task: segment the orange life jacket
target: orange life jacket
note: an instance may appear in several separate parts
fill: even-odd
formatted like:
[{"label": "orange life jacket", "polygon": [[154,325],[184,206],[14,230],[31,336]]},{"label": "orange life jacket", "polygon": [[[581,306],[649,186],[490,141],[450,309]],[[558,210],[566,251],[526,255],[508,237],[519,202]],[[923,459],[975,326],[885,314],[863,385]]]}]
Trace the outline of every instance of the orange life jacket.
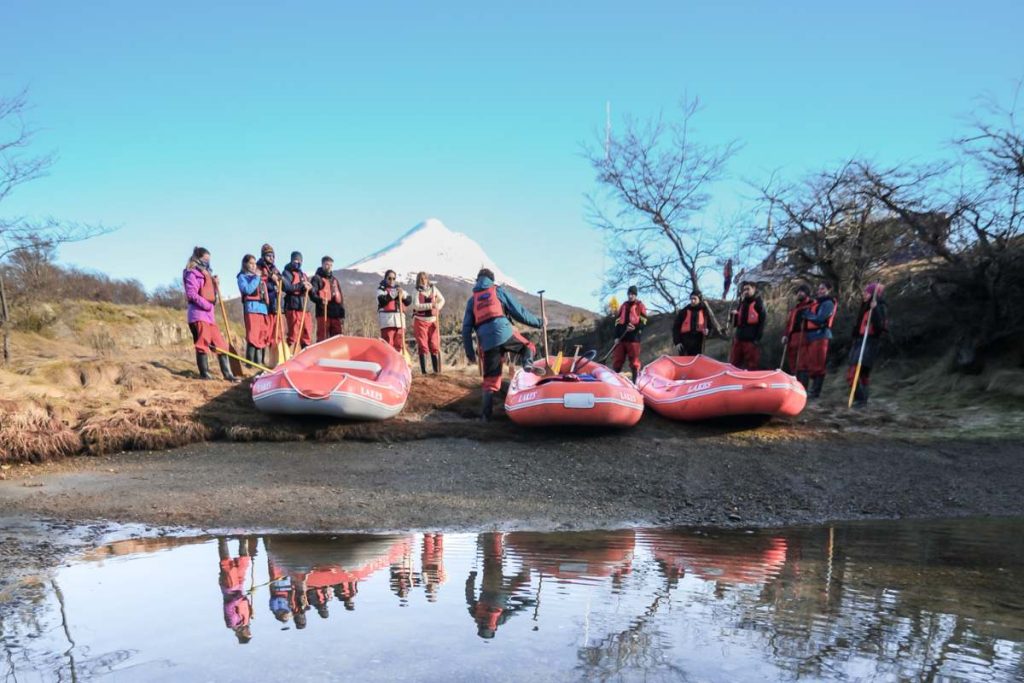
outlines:
[{"label": "orange life jacket", "polygon": [[[824,324],[819,324],[813,321],[809,320],[806,321],[806,330],[811,331],[822,329],[832,329],[834,320],[838,311],[838,300],[834,297],[829,297],[833,303],[833,310],[831,314]],[[818,301],[815,301],[811,310],[816,314],[820,304]]]},{"label": "orange life jacket", "polygon": [[[703,306],[699,306],[694,317],[692,307],[688,306],[684,309],[685,313],[680,329],[680,333],[687,334],[695,332],[704,333],[708,330]],[[693,326],[694,318],[696,321],[696,327]]]},{"label": "orange life jacket", "polygon": [[[436,306],[432,306],[430,310],[418,310],[413,315],[421,317],[436,317],[438,313]],[[417,303],[422,304],[429,303],[434,305],[435,296],[427,296],[423,291],[419,291],[418,296]],[[433,288],[429,291],[434,292]]]},{"label": "orange life jacket", "polygon": [[333,277],[328,278],[321,276],[321,286],[318,292],[319,298],[326,304],[329,300],[340,305],[341,297],[340,289],[337,285],[337,281]]},{"label": "orange life jacket", "polygon": [[630,324],[635,326],[639,324],[641,320],[641,312],[644,304],[638,299],[634,302],[627,301],[620,306],[617,323],[621,325]]},{"label": "orange life jacket", "polygon": [[493,285],[485,289],[473,292],[473,307],[474,325],[479,326],[491,320],[506,316],[504,309],[497,293],[497,286]]},{"label": "orange life jacket", "polygon": [[885,328],[886,322],[883,318],[881,329],[878,329],[875,325],[871,324],[868,330],[871,319],[872,310],[869,306],[861,315],[861,319],[858,327],[859,335],[863,337],[866,333],[869,336],[876,336],[881,333]]},{"label": "orange life jacket", "polygon": [[199,272],[203,275],[204,280],[199,293],[203,298],[212,303],[216,302],[216,290],[212,276],[207,270],[198,267]]},{"label": "orange life jacket", "polygon": [[[756,326],[760,320],[759,314],[755,307],[756,299],[749,299],[741,303],[737,316],[737,326]],[[744,316],[744,307],[746,307],[746,312]]]},{"label": "orange life jacket", "polygon": [[261,281],[255,292],[243,295],[243,301],[260,301],[265,304],[269,304],[269,299],[266,282],[265,278],[261,276]]},{"label": "orange life jacket", "polygon": [[793,335],[791,334],[803,331],[803,326],[798,327],[796,318],[799,312],[809,308],[812,313],[816,310],[816,301],[809,299],[805,299],[804,301],[797,304],[794,308],[790,310],[786,329],[788,334]]}]

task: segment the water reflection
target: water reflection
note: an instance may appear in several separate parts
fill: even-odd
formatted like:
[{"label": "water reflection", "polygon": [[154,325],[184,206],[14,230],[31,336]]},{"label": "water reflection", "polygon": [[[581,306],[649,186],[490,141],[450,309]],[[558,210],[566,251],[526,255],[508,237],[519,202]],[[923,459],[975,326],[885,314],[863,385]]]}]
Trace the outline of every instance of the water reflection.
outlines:
[{"label": "water reflection", "polygon": [[[410,534],[313,536],[273,535],[131,541],[103,547],[1,605],[0,630],[8,679],[89,678],[113,673],[143,680],[285,676],[290,679],[478,679],[484,665],[510,679],[599,680],[919,679],[1024,680],[1024,520],[977,520],[969,522],[868,524],[752,533],[657,529],[555,533]],[[127,607],[152,601],[153,585],[161,586],[161,630]],[[417,668],[426,653],[446,653],[426,674]],[[464,578],[464,593],[444,589],[449,576]],[[214,557],[217,563],[217,591],[211,590]]]}]

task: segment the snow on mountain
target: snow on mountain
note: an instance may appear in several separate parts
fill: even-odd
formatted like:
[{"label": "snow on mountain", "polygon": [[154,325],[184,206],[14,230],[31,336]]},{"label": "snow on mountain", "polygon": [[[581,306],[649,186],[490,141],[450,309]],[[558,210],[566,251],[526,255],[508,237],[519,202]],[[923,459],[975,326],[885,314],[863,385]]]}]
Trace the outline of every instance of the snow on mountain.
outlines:
[{"label": "snow on mountain", "polygon": [[350,265],[347,269],[361,272],[382,274],[389,269],[396,271],[400,280],[412,282],[418,272],[425,271],[433,276],[440,275],[467,282],[473,282],[479,269],[485,267],[493,270],[497,282],[525,292],[524,287],[503,272],[488,256],[479,244],[465,234],[449,230],[439,219],[431,218],[418,224],[390,245]]}]

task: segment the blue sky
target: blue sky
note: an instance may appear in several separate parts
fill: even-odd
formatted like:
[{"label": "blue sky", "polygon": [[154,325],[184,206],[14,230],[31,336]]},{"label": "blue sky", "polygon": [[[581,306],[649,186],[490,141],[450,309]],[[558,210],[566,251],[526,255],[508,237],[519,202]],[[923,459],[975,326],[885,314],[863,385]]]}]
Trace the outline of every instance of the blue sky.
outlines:
[{"label": "blue sky", "polygon": [[484,3],[355,3],[65,2],[7,0],[0,8],[0,91],[8,95],[28,86],[38,152],[57,150],[59,159],[50,176],[22,187],[0,206],[0,215],[60,216],[121,227],[113,234],[61,249],[62,260],[155,286],[176,279],[193,244],[210,247],[219,273],[235,273],[240,256],[269,240],[280,254],[298,248],[310,259],[326,252],[348,264],[386,244],[430,215],[475,238],[502,268],[531,288],[545,288],[555,298],[595,307],[603,260],[600,238],[586,225],[583,194],[594,189],[593,174],[578,149],[603,132],[605,100],[612,101],[613,119],[627,112],[642,117],[672,111],[685,91],[706,103],[696,127],[703,142],[739,140],[745,145],[730,167],[732,179],[716,191],[712,215],[730,214],[743,207],[744,179],[763,179],[774,168],[787,178],[858,153],[883,161],[930,158],[943,153],[977,96],[989,92],[1008,99],[1015,80],[1024,76],[1024,2],[983,0],[970,3],[900,2],[594,2],[575,4],[521,2],[502,10]]}]

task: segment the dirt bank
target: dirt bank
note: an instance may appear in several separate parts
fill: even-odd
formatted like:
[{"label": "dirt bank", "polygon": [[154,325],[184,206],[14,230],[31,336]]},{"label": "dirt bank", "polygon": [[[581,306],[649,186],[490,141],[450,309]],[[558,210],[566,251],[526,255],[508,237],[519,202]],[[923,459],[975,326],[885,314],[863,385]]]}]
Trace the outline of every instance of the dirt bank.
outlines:
[{"label": "dirt bank", "polygon": [[54,465],[15,467],[0,485],[0,506],[11,513],[211,528],[334,530],[529,528],[536,529],[612,527],[633,524],[767,526],[841,519],[1024,514],[1024,447],[1011,441],[915,441],[843,436],[826,439],[765,438],[757,432],[693,435],[668,434],[650,429],[642,440],[632,435],[572,434],[537,436],[520,442],[488,442],[451,438],[390,444],[368,443],[209,444],[166,451],[71,459]]}]

